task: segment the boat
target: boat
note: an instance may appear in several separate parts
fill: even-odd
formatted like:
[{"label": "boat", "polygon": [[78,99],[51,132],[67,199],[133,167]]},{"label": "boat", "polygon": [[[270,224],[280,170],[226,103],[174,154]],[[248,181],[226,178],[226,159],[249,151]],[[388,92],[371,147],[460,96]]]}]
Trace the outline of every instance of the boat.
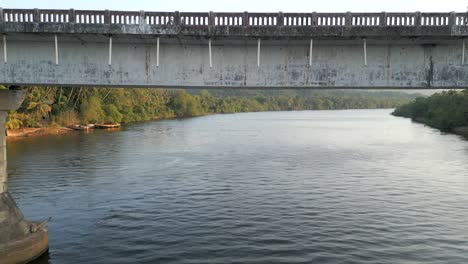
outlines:
[{"label": "boat", "polygon": [[121,125],[118,123],[113,124],[109,124],[97,123],[99,124],[95,124],[94,127],[100,129],[106,129],[119,128]]},{"label": "boat", "polygon": [[93,126],[95,125],[73,125],[69,127],[72,129],[82,131],[87,131],[95,127]]}]

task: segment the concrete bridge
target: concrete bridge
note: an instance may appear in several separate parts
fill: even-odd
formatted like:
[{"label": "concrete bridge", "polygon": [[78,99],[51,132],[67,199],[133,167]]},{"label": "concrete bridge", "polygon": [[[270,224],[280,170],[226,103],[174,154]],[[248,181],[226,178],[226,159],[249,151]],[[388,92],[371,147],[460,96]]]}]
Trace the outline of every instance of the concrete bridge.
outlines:
[{"label": "concrete bridge", "polygon": [[18,9],[0,9],[0,84],[31,85],[101,86],[209,88],[229,87],[234,88],[381,88],[403,89],[468,88],[468,69],[465,56],[465,38],[468,34],[468,13],[247,13],[228,13],[144,12]]},{"label": "concrete bridge", "polygon": [[[468,88],[468,69],[465,56],[465,39],[468,35],[468,14],[464,13],[235,13],[130,12],[109,11],[0,9],[0,84],[19,86],[30,85],[167,87],[210,88],[388,88],[397,89],[420,88]],[[26,220],[7,191],[7,166],[5,134],[0,132],[0,263],[24,263],[42,254],[48,247],[47,227]],[[4,131],[7,111],[17,109],[23,100],[23,90],[0,90],[0,131]]]}]

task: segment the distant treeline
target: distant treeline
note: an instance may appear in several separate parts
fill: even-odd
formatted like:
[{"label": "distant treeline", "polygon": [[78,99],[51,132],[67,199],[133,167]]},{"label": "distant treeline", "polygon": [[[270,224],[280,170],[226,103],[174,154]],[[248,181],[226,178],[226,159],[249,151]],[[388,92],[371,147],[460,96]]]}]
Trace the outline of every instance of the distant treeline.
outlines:
[{"label": "distant treeline", "polygon": [[400,116],[407,117],[445,131],[452,131],[456,128],[468,126],[468,90],[460,91],[451,90],[438,93],[426,98],[418,98],[411,102],[398,107],[393,114],[396,116]]},{"label": "distant treeline", "polygon": [[398,92],[346,91],[331,91],[279,90],[271,91],[233,90],[193,91],[141,88],[71,88],[49,87],[29,87],[24,101],[19,110],[10,112],[7,127],[11,129],[25,127],[37,127],[51,125],[69,126],[73,124],[134,122],[177,117],[188,117],[216,113],[254,112],[263,111],[296,110],[353,109],[393,108],[408,102],[417,96]]}]

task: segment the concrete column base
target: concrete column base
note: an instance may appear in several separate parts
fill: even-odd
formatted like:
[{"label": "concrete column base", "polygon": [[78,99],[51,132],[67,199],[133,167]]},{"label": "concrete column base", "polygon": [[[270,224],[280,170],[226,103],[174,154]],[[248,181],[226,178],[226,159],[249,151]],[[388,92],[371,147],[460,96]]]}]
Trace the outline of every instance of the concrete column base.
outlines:
[{"label": "concrete column base", "polygon": [[48,250],[48,231],[47,226],[25,220],[22,213],[19,209],[11,196],[7,191],[8,182],[5,131],[5,126],[7,111],[17,109],[23,100],[24,96],[24,91],[20,90],[0,90],[0,264],[16,264],[29,262],[37,258]]},{"label": "concrete column base", "polygon": [[23,215],[9,193],[5,191],[5,193],[0,194],[0,264],[6,264],[27,263],[39,257],[48,250],[48,231],[46,227],[42,226],[38,223],[31,222],[24,219]]},{"label": "concrete column base", "polygon": [[24,98],[24,94],[25,94],[23,90],[10,90],[2,89],[0,92],[0,193],[7,192],[7,182],[8,178],[7,171],[7,165],[6,142],[6,129],[5,125],[8,111],[15,110],[19,108]]}]

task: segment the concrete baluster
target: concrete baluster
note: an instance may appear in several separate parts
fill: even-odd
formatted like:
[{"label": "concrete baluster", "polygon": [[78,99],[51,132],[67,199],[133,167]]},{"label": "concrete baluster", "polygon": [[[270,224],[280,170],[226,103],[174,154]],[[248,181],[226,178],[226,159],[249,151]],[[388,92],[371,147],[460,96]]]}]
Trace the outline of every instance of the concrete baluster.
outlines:
[{"label": "concrete baluster", "polygon": [[144,27],[146,23],[145,15],[145,11],[144,10],[140,10],[139,17],[139,23],[140,29],[144,29]]},{"label": "concrete baluster", "polygon": [[248,12],[244,12],[243,15],[243,28],[242,30],[244,35],[246,35],[248,33],[248,29],[246,28],[248,28],[250,24],[249,20],[249,16]]},{"label": "concrete baluster", "polygon": [[284,25],[284,16],[283,12],[279,12],[277,16],[277,26],[280,27]]},{"label": "concrete baluster", "polygon": [[105,11],[104,18],[104,24],[109,25],[111,24],[111,17],[110,10],[106,9]]},{"label": "concrete baluster", "polygon": [[317,13],[315,12],[313,12],[311,18],[312,22],[311,20],[312,26],[317,26],[318,24],[317,18],[318,20]]},{"label": "concrete baluster", "polygon": [[39,10],[36,8],[35,7],[33,14],[33,22],[36,23],[40,23],[40,17]]},{"label": "concrete baluster", "polygon": [[382,12],[380,15],[379,21],[380,19],[379,24],[381,26],[387,26],[387,14],[386,12]]},{"label": "concrete baluster", "polygon": [[419,12],[416,12],[414,18],[415,16],[415,20],[414,25],[417,26],[421,26],[421,12],[417,11]]},{"label": "concrete baluster", "polygon": [[352,14],[351,12],[347,12],[346,15],[345,22],[345,26],[350,27],[352,26]]},{"label": "concrete baluster", "polygon": [[70,9],[69,12],[69,24],[70,22],[73,26],[76,22],[75,10],[74,9]]},{"label": "concrete baluster", "polygon": [[448,25],[448,26],[452,27],[456,25],[456,16],[455,12],[450,12],[449,16]]},{"label": "concrete baluster", "polygon": [[180,15],[179,11],[175,11],[174,14],[174,22],[173,20],[174,25],[179,26],[180,24]]},{"label": "concrete baluster", "polygon": [[210,11],[208,15],[208,31],[209,35],[213,34],[213,30],[215,25],[215,15],[213,11]]}]

